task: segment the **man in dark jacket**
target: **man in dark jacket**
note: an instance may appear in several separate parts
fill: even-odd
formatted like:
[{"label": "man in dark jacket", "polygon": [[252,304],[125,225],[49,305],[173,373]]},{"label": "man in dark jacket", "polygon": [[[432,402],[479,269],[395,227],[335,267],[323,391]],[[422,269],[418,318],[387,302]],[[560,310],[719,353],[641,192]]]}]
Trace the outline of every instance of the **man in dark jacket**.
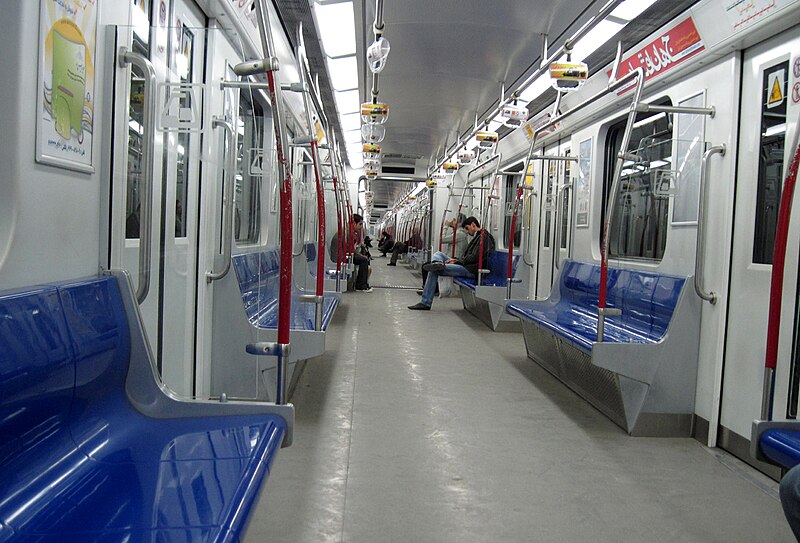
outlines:
[{"label": "man in dark jacket", "polygon": [[472,238],[462,257],[457,259],[452,258],[445,261],[436,260],[424,265],[423,269],[428,272],[428,274],[423,291],[421,302],[408,308],[414,310],[430,310],[438,282],[439,276],[463,277],[477,277],[482,245],[483,251],[482,261],[484,266],[488,265],[489,258],[495,247],[495,242],[492,235],[480,227],[479,221],[474,217],[469,217],[464,221],[463,225],[467,232]]}]

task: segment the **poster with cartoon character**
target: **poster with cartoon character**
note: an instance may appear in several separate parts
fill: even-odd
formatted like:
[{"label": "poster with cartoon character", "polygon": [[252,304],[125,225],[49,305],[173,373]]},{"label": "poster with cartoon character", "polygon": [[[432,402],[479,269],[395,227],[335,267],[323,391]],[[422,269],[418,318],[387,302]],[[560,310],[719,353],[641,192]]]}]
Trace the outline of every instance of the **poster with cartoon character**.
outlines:
[{"label": "poster with cartoon character", "polygon": [[36,161],[88,173],[94,172],[92,153],[95,99],[95,72],[98,0],[41,0],[38,69]]}]

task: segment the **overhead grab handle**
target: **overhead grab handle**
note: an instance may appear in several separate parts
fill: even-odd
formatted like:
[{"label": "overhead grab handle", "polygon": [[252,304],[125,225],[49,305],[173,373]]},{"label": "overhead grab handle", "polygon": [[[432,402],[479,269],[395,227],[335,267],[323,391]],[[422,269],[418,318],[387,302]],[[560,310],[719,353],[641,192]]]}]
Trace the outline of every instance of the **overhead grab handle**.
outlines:
[{"label": "overhead grab handle", "polygon": [[716,154],[724,157],[726,150],[725,144],[709,148],[703,155],[700,176],[700,196],[697,235],[694,286],[696,293],[700,298],[709,302],[713,305],[717,303],[717,295],[712,291],[706,291],[703,284],[704,272],[705,234],[705,203],[707,199],[707,170],[709,157]]},{"label": "overhead grab handle", "polygon": [[210,271],[206,272],[206,282],[210,283],[226,276],[231,266],[234,211],[233,207],[236,159],[236,131],[231,123],[219,117],[214,117],[212,124],[212,128],[220,128],[224,130],[226,145],[223,151],[226,157],[224,169],[225,170],[223,198],[223,216],[224,220],[222,238],[223,269],[218,272]]},{"label": "overhead grab handle", "polygon": [[152,227],[152,201],[154,177],[154,147],[156,139],[156,77],[153,65],[147,58],[137,53],[130,51],[125,47],[121,47],[118,52],[118,62],[120,67],[124,68],[130,65],[136,66],[142,73],[144,78],[144,89],[143,118],[144,130],[142,138],[142,161],[141,170],[143,177],[141,186],[140,215],[139,279],[136,294],[137,303],[142,304],[149,292],[150,282]]}]

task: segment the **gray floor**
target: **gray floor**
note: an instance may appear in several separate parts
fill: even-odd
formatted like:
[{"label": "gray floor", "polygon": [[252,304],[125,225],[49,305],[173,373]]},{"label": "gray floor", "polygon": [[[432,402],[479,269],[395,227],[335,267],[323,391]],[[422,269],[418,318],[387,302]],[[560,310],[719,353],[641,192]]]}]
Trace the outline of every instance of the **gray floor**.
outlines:
[{"label": "gray floor", "polygon": [[[585,541],[744,542],[793,541],[775,494],[775,484],[719,450],[706,448],[693,439],[632,438],[527,358],[520,333],[495,334],[461,308],[460,298],[437,299],[431,312],[412,312],[405,308],[420,299],[413,290],[376,289],[373,293],[346,293],[328,332],[328,354],[310,362],[293,398],[297,415],[294,446],[281,450],[249,528],[246,542],[470,542]],[[420,280],[402,265],[390,269],[380,257],[374,264],[373,284],[413,285]]]}]

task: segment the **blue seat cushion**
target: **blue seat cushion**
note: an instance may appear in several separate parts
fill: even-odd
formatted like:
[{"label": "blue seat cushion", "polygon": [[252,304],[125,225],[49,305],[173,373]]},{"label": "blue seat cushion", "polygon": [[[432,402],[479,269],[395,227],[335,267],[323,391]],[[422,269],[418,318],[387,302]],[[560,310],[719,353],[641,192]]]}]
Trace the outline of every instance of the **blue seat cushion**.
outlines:
[{"label": "blue seat cushion", "polygon": [[[604,339],[611,342],[624,343],[654,343],[660,341],[666,333],[685,282],[685,278],[640,271],[609,268],[607,306],[622,309],[622,315],[606,317]],[[590,352],[597,335],[597,310],[599,297],[600,269],[598,265],[567,260],[563,264],[558,284],[547,301],[512,301],[507,304],[507,311],[523,319],[533,322],[559,336],[580,349]]]},{"label": "blue seat cushion", "polygon": [[790,430],[776,429],[771,429],[766,431],[761,435],[759,444],[761,452],[773,462],[787,469],[789,469],[800,463],[800,432]]},{"label": "blue seat cushion", "polygon": [[[232,257],[233,267],[238,280],[246,316],[252,325],[261,329],[278,329],[278,310],[280,266],[280,256],[278,247],[263,251],[240,254]],[[293,285],[292,296],[290,329],[295,330],[315,330],[316,308],[315,304],[300,301],[299,296],[307,293]],[[326,330],[332,318],[339,301],[338,297],[329,294],[325,296],[323,304],[323,318],[322,329]]]},{"label": "blue seat cushion", "polygon": [[[495,250],[490,255],[488,265],[484,269],[489,269],[490,273],[482,277],[481,286],[487,286],[506,287],[508,275],[508,252]],[[454,282],[464,287],[474,291],[477,285],[477,278],[469,277],[459,277],[454,279]],[[512,278],[515,273],[519,259],[519,255],[513,257],[512,266]]]},{"label": "blue seat cushion", "polygon": [[154,419],[143,415],[129,403],[125,383],[131,354],[129,326],[116,280],[108,276],[69,284],[45,287],[25,293],[0,296],[0,345],[11,346],[0,351],[0,541],[62,542],[67,541],[237,541],[285,434],[286,422],[277,415]]}]

